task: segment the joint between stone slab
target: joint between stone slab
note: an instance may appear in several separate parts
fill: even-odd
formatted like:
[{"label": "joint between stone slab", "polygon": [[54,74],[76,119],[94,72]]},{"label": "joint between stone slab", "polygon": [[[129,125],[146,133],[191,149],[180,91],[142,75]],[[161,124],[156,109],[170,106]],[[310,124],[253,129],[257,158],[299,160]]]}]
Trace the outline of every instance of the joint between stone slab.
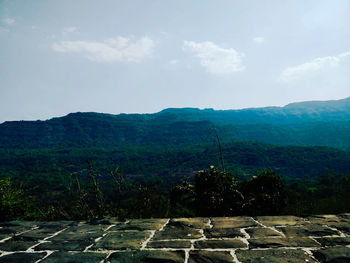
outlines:
[{"label": "joint between stone slab", "polygon": [[328,226],[329,225],[324,225],[324,226],[329,228],[330,229],[339,233],[339,237],[346,237],[346,236],[343,232],[336,228]]},{"label": "joint between stone slab", "polygon": [[212,229],[213,227],[212,220],[210,217],[208,220],[208,223],[207,223],[209,227],[209,229]]},{"label": "joint between stone slab", "polygon": [[245,236],[243,237],[238,237],[237,239],[241,240],[242,242],[246,244],[249,249],[249,244],[248,239],[250,239],[250,235],[246,232],[245,228],[240,228],[240,232]]},{"label": "joint between stone slab", "polygon": [[307,248],[303,248],[305,249],[301,249],[309,256],[311,257],[309,258],[312,258],[316,263],[320,263],[314,256],[312,252],[314,250]]},{"label": "joint between stone slab", "polygon": [[183,250],[185,251],[185,256],[184,263],[188,263],[189,259],[189,254],[191,249],[187,249]]},{"label": "joint between stone slab", "polygon": [[233,262],[236,263],[241,263],[238,259],[236,254],[235,251],[236,250],[232,250],[231,249],[230,254],[233,258]]},{"label": "joint between stone slab", "polygon": [[150,230],[152,231],[148,231],[150,232],[150,236],[142,243],[140,250],[144,250],[149,242],[154,236],[156,232],[155,230]]},{"label": "joint between stone slab", "polygon": [[165,223],[158,231],[163,231],[164,229],[170,221],[170,217]]},{"label": "joint between stone slab", "polygon": [[36,247],[53,237],[54,237],[67,229],[69,228],[67,227],[63,229],[62,229],[47,237],[43,239],[38,241],[38,243],[30,247],[25,251],[27,252],[33,252],[35,247]]},{"label": "joint between stone slab", "polygon": [[259,225],[264,228],[270,229],[276,232],[281,235],[281,236],[285,238],[286,237],[284,233],[281,231],[277,230],[277,228],[276,227],[268,226],[265,225],[260,222],[256,219],[255,219],[252,217],[251,217],[253,221]]},{"label": "joint between stone slab", "polygon": [[83,251],[84,252],[88,252],[91,247],[92,249],[93,245],[94,245],[105,236],[109,233],[107,231],[114,226],[116,225],[114,224],[113,224],[109,226],[105,229],[104,228],[104,232],[101,237],[96,238],[93,243],[87,246]]},{"label": "joint between stone slab", "polygon": [[36,226],[34,226],[31,228],[21,232],[15,234],[5,238],[1,240],[0,239],[0,243],[2,243],[6,242],[6,241],[11,239],[15,236],[18,236],[28,232],[36,229],[39,228],[39,227],[35,225]]},{"label": "joint between stone slab", "polygon": [[38,263],[50,256],[50,255],[54,253],[54,251],[46,251],[46,255],[42,258],[36,261],[35,263]]}]

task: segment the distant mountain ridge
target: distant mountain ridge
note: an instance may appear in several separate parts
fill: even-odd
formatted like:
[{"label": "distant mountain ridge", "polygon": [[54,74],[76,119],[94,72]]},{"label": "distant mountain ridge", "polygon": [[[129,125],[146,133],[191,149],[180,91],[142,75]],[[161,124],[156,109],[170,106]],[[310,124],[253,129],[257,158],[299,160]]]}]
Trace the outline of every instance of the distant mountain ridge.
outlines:
[{"label": "distant mountain ridge", "polygon": [[152,114],[121,114],[117,115],[97,113],[72,113],[65,116],[44,121],[13,121],[0,124],[0,148],[53,148],[76,147],[80,148],[89,147],[104,147],[150,145],[158,145],[201,144],[213,138],[213,128],[216,128],[223,142],[246,141],[254,141],[282,145],[316,146],[330,146],[345,150],[350,150],[350,97],[342,100],[324,101],[316,101],[293,103],[280,107],[253,108],[237,110],[222,110],[187,108],[171,108]]},{"label": "distant mountain ridge", "polygon": [[300,108],[309,109],[311,108],[315,110],[315,109],[322,110],[320,109],[327,110],[331,109],[338,110],[349,110],[350,108],[350,97],[338,100],[320,101],[311,101],[299,102],[287,104],[284,108]]}]

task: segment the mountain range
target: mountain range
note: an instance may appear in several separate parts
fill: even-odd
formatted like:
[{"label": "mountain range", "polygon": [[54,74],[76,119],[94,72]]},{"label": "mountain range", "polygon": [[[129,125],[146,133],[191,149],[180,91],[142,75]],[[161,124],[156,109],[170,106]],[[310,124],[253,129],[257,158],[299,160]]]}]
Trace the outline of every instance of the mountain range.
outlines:
[{"label": "mountain range", "polygon": [[222,110],[187,108],[170,108],[154,114],[122,114],[116,115],[88,112],[84,113],[80,112],[74,113],[44,121],[11,121],[0,124],[0,148],[7,149],[21,149],[64,148],[109,147],[159,145],[173,145],[204,144],[215,139],[214,128],[223,143],[250,141],[279,145],[310,146],[324,146],[333,147],[350,152],[350,97],[342,100],[326,101],[315,101],[294,103],[281,107],[252,108],[237,110]]}]

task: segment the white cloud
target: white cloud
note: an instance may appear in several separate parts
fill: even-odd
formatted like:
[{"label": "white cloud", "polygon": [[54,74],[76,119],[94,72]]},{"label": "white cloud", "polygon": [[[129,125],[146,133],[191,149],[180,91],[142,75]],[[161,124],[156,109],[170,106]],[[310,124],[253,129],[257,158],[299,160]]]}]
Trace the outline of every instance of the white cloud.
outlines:
[{"label": "white cloud", "polygon": [[72,33],[77,31],[77,28],[72,26],[70,27],[65,27],[63,30],[64,33]]},{"label": "white cloud", "polygon": [[5,23],[8,25],[12,25],[17,21],[15,19],[11,18],[4,18],[3,21]]},{"label": "white cloud", "polygon": [[208,72],[213,74],[220,75],[230,74],[236,72],[243,71],[245,68],[242,63],[243,53],[238,53],[235,49],[231,48],[226,49],[219,46],[209,41],[205,42],[184,41],[183,50],[188,51],[194,54],[200,61],[201,66],[205,68]]},{"label": "white cloud", "polygon": [[293,67],[289,67],[282,71],[281,75],[280,76],[280,80],[284,82],[288,82],[294,80],[299,79],[308,75],[322,70],[326,70],[332,68],[337,67],[343,58],[350,57],[350,52],[346,52],[335,56],[330,56],[317,58],[313,60]]},{"label": "white cloud", "polygon": [[140,62],[147,57],[151,55],[155,45],[153,40],[148,37],[143,37],[138,40],[122,37],[116,37],[102,42],[92,41],[63,41],[59,43],[55,43],[52,45],[52,49],[57,52],[68,53],[79,53],[93,61],[102,62]]},{"label": "white cloud", "polygon": [[254,42],[259,43],[259,44],[264,42],[266,40],[262,37],[254,37],[253,40]]}]

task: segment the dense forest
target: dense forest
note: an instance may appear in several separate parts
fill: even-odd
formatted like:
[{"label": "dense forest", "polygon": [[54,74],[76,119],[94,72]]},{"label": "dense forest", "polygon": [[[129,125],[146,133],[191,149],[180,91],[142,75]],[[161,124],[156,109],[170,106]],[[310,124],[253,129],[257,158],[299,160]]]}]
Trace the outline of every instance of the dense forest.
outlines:
[{"label": "dense forest", "polygon": [[178,109],[167,109],[155,114],[125,114],[115,115],[95,113],[75,113],[45,121],[29,121],[7,122],[0,124],[0,220],[23,219],[48,220],[67,219],[97,219],[103,216],[132,217],[157,217],[283,214],[305,214],[349,212],[350,190],[350,98],[338,101],[297,103],[281,107],[220,111],[209,109],[201,110],[192,108]]}]

